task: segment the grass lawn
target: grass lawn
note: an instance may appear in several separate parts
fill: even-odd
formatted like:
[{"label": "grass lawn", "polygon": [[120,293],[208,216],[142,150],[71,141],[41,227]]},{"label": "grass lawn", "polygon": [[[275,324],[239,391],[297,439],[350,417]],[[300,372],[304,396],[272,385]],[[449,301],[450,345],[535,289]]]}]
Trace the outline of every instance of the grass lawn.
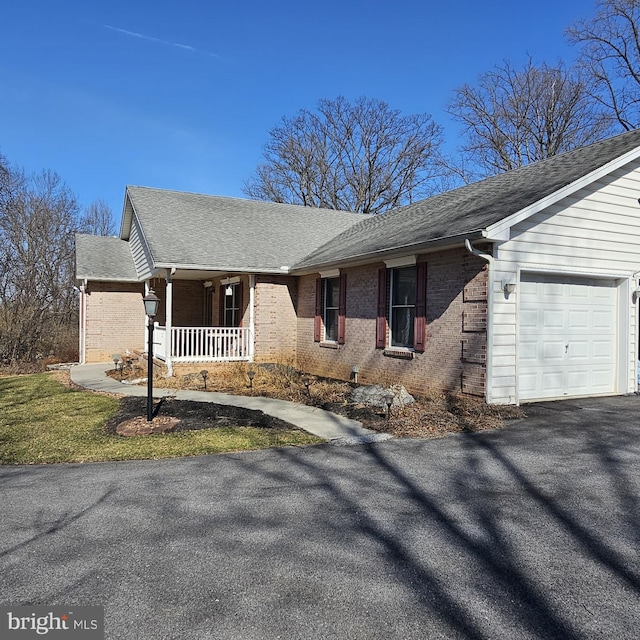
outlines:
[{"label": "grass lawn", "polygon": [[232,426],[126,438],[118,435],[107,435],[104,431],[104,424],[119,411],[119,401],[115,398],[70,388],[61,384],[49,373],[0,378],[0,464],[30,464],[166,458],[258,449],[279,446],[313,444],[322,440],[302,431],[253,427],[236,427]]}]

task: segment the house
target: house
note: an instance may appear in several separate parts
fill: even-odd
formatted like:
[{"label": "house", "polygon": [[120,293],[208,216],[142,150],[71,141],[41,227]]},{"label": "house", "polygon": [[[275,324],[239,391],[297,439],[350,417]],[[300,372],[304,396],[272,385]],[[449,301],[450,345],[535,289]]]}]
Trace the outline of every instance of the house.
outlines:
[{"label": "house", "polygon": [[482,396],[490,403],[515,403],[543,399],[629,393],[636,390],[638,351],[638,277],[640,273],[640,131],[633,131],[376,216],[138,187],[127,187],[119,239],[77,235],[77,277],[81,283],[81,359],[86,362],[108,360],[113,352],[145,348],[145,321],[141,295],[151,286],[163,302],[157,323],[155,351],[171,368],[182,362],[232,361],[287,362],[313,374],[350,380],[355,370],[361,383],[394,382],[420,394],[434,387]]}]

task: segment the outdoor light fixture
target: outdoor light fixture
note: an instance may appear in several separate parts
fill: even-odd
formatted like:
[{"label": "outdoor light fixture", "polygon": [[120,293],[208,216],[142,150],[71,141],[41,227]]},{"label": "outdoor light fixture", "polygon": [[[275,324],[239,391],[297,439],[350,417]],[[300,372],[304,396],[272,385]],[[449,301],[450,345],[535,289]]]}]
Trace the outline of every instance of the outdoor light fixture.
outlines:
[{"label": "outdoor light fixture", "polygon": [[148,292],[143,298],[145,313],[148,317],[148,364],[147,387],[147,421],[151,422],[153,418],[153,343],[154,318],[157,313],[160,300],[155,294],[152,288]]},{"label": "outdoor light fixture", "polygon": [[208,375],[209,375],[207,370],[202,370],[200,373],[200,374],[203,379],[204,385],[204,389],[206,392],[207,388],[207,381]]},{"label": "outdoor light fixture", "polygon": [[116,371],[118,367],[118,363],[120,362],[121,358],[121,354],[113,354],[112,357],[112,359],[114,363],[114,371]]},{"label": "outdoor light fixture", "polygon": [[143,299],[144,306],[145,310],[145,314],[152,320],[157,314],[158,309],[160,300],[156,295],[153,289],[149,289],[148,293]]},{"label": "outdoor light fixture", "polygon": [[225,292],[226,296],[232,296],[233,294],[233,289],[231,285],[228,285],[226,288]]},{"label": "outdoor light fixture", "polygon": [[394,399],[394,394],[390,392],[388,392],[384,394],[383,398],[385,403],[387,407],[387,421],[390,419],[391,415],[391,409]]},{"label": "outdoor light fixture", "polygon": [[302,382],[306,388],[307,393],[311,398],[310,389],[311,379],[307,376],[303,376],[302,378]]},{"label": "outdoor light fixture", "polygon": [[251,370],[247,371],[247,373],[249,381],[249,388],[252,388],[253,386],[253,380],[255,376],[255,371]]},{"label": "outdoor light fixture", "polygon": [[503,280],[501,284],[501,287],[504,293],[507,295],[514,293],[516,286],[515,282],[508,280]]}]

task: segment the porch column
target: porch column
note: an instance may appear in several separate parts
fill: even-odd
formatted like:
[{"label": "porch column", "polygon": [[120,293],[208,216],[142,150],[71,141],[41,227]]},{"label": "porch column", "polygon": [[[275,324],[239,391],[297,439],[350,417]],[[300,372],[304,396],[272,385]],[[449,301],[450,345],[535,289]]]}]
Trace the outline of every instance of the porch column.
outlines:
[{"label": "porch column", "polygon": [[173,288],[172,277],[175,273],[177,269],[174,268],[166,270],[166,289],[165,312],[166,319],[165,320],[165,363],[167,367],[167,373],[169,377],[173,375],[172,362],[171,358],[172,354],[172,299],[173,295],[172,288]]},{"label": "porch column", "polygon": [[254,359],[255,341],[255,287],[256,277],[252,273],[249,277],[249,328],[250,332],[249,341],[249,358],[252,363]]}]

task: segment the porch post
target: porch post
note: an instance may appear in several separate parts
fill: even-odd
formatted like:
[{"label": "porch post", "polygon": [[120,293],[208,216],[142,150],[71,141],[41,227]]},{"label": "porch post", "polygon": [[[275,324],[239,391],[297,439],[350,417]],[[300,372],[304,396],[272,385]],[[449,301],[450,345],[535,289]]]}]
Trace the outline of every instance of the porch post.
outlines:
[{"label": "porch post", "polygon": [[171,377],[173,373],[171,355],[172,357],[172,309],[173,287],[172,276],[176,273],[176,268],[166,269],[166,289],[165,312],[166,317],[165,322],[165,363],[167,367],[168,376]]},{"label": "porch post", "polygon": [[251,274],[249,277],[249,328],[250,332],[249,341],[249,358],[252,363],[254,361],[255,339],[255,286],[256,280],[255,275]]}]

